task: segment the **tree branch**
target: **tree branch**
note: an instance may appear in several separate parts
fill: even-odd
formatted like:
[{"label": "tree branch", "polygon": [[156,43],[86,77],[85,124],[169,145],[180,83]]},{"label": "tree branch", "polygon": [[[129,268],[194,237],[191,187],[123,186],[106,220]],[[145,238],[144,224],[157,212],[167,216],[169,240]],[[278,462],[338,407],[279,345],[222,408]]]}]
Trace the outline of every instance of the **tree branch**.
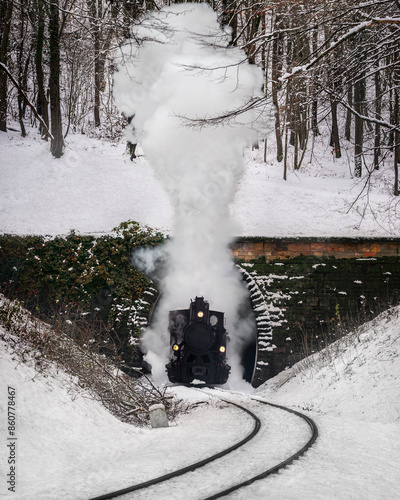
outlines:
[{"label": "tree branch", "polygon": [[23,90],[21,88],[18,83],[12,75],[5,64],[1,63],[0,64],[0,68],[3,69],[8,76],[11,80],[27,104],[32,110],[35,116],[39,121],[46,131],[46,132],[51,139],[54,140],[53,136],[52,135],[47,126],[40,115],[38,113],[35,107],[30,101]]},{"label": "tree branch", "polygon": [[333,92],[329,90],[324,88],[323,90],[328,94],[334,98],[337,102],[341,104],[354,115],[359,117],[364,121],[376,124],[395,132],[400,133],[400,128],[393,124],[371,117],[364,115],[362,115],[356,111],[344,101],[340,98]]},{"label": "tree branch", "polygon": [[356,34],[375,25],[380,24],[391,24],[400,25],[400,18],[392,18],[388,17],[386,18],[376,18],[365,21],[350,30],[339,38],[336,42],[332,42],[330,46],[326,49],[318,56],[313,59],[308,63],[304,65],[293,68],[290,73],[287,73],[280,78],[281,82],[282,81],[288,80],[301,73],[306,71],[312,67],[324,57],[339,46],[339,45]]}]

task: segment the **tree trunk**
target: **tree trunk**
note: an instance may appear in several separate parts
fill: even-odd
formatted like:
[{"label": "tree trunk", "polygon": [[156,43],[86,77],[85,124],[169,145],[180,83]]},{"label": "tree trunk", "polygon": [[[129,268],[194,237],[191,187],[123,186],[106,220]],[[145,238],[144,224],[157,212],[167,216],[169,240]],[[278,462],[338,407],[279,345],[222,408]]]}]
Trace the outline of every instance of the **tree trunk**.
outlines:
[{"label": "tree trunk", "polygon": [[[278,34],[273,38],[272,50],[271,71],[272,99],[275,110],[275,130],[277,153],[277,161],[280,162],[283,158],[283,147],[281,133],[280,112],[279,107],[278,92],[280,89],[279,77],[281,76],[283,51],[282,35]],[[279,14],[277,14],[275,20],[275,28],[278,29],[281,22]]]},{"label": "tree trunk", "polygon": [[[363,142],[363,122],[361,118],[356,115],[355,118],[355,158],[354,176],[361,177],[362,171],[362,164]],[[359,113],[361,112],[360,95],[360,84],[358,81],[355,86],[355,101],[354,106],[355,110]]]},{"label": "tree trunk", "polygon": [[[1,9],[5,14],[2,37],[0,47],[0,63],[7,65],[8,49],[9,36],[13,9],[13,4],[12,0],[7,0],[5,6]],[[0,131],[7,132],[7,75],[4,71],[0,71]]]},{"label": "tree trunk", "polygon": [[101,32],[100,25],[102,13],[102,0],[87,0],[91,18],[90,20],[93,42],[94,73],[94,105],[93,110],[94,126],[98,128],[101,124],[100,115],[100,91],[102,79],[101,70]]},{"label": "tree trunk", "polygon": [[[309,96],[310,92],[308,79],[300,75],[297,81],[296,124],[296,129],[298,145],[303,152],[306,145],[308,135],[309,123],[308,119],[309,111]],[[310,53],[310,43],[312,43],[307,32],[302,32],[296,38],[296,47],[295,51],[296,59],[295,65],[299,65],[302,61],[307,59]],[[298,168],[301,166],[298,163]],[[306,22],[304,19],[304,25]]]},{"label": "tree trunk", "polygon": [[[379,60],[377,63],[377,69],[375,75],[375,117],[377,120],[381,120],[381,112],[382,100],[381,95],[380,74],[378,70],[379,66]],[[379,169],[379,160],[381,153],[381,133],[380,126],[377,122],[375,125],[374,142],[374,169],[377,170]]]},{"label": "tree trunk", "polygon": [[362,115],[363,111],[363,106],[365,99],[365,78],[363,72],[360,72],[355,83],[354,88],[354,108],[357,114],[355,116],[355,160],[354,175],[357,177],[361,177],[362,171],[363,139],[363,119],[358,115]]},{"label": "tree trunk", "polygon": [[53,0],[49,7],[49,41],[50,63],[50,75],[49,79],[50,97],[51,131],[53,138],[51,142],[51,153],[57,158],[62,157],[64,144],[62,130],[61,104],[60,99],[60,33],[59,10],[59,0]]},{"label": "tree trunk", "polygon": [[[100,53],[101,43],[101,31],[100,24],[102,16],[102,0],[96,0],[92,2],[94,6],[95,18],[93,24],[94,48],[95,79],[94,98],[94,126],[99,128],[101,124],[100,117],[100,95],[101,83],[103,78],[103,74],[101,72],[101,59],[102,57]],[[96,2],[97,4],[97,9],[96,6]]]},{"label": "tree trunk", "polygon": [[[394,134],[394,194],[395,196],[399,196],[399,174],[400,152],[400,133],[396,131]],[[395,98],[395,102],[394,102],[396,125],[399,126],[400,119],[399,118],[400,111],[399,110],[399,88],[394,89]]]},{"label": "tree trunk", "polygon": [[320,134],[318,126],[318,102],[317,98],[314,98],[312,102],[312,129],[314,136],[319,136]]},{"label": "tree trunk", "polygon": [[[285,126],[285,141],[284,160],[284,169],[283,178],[286,182],[287,178],[287,163],[288,143],[288,135],[287,116],[285,111],[285,122],[284,120]],[[288,101],[288,97],[286,100]]]},{"label": "tree trunk", "polygon": [[[251,9],[248,15],[251,19],[247,36],[248,39],[251,40],[256,36],[260,26],[262,19],[262,10],[256,7],[254,7],[255,10]],[[253,43],[247,47],[246,51],[248,58],[249,64],[255,64],[256,62],[257,44]],[[255,11],[259,10],[259,12]]]},{"label": "tree trunk", "polygon": [[[27,74],[29,63],[31,50],[30,49],[24,65],[25,46],[24,42],[25,36],[24,37],[25,25],[25,13],[23,9],[20,10],[19,29],[19,35],[18,54],[17,58],[18,66],[18,83],[20,88],[26,93],[26,88]],[[18,105],[18,113],[19,121],[21,132],[22,137],[26,137],[26,131],[24,123],[25,106],[25,102],[23,96],[19,91],[17,99]]]},{"label": "tree trunk", "polygon": [[[312,102],[311,109],[312,131],[315,137],[316,136],[320,135],[318,124],[318,106],[317,87],[319,79],[318,76],[318,72],[315,72],[314,76],[312,79],[311,88]],[[313,29],[312,44],[313,52],[317,51],[318,43],[318,28]]]},{"label": "tree trunk", "polygon": [[[397,68],[395,68],[393,77],[394,89],[393,88],[394,96],[393,108],[394,114],[394,123],[398,131],[400,120],[400,70]],[[394,133],[394,178],[394,195],[399,197],[399,175],[400,151],[400,134],[397,130]],[[399,52],[398,51],[395,55],[397,61],[399,56]]]},{"label": "tree trunk", "polygon": [[[44,80],[43,63],[43,54],[45,26],[45,9],[44,0],[38,0],[38,10],[37,27],[36,40],[35,61],[37,84],[38,88],[37,109],[38,113],[42,118],[48,129],[49,127],[48,102],[46,95]],[[39,128],[43,138],[47,140],[47,133],[45,128],[40,125]]]},{"label": "tree trunk", "polygon": [[337,117],[337,106],[338,106],[337,102],[333,99],[331,99],[331,112],[332,118],[331,141],[331,147],[333,147],[336,159],[337,158],[341,158],[341,150],[340,146],[339,133]]},{"label": "tree trunk", "polygon": [[95,32],[94,48],[94,52],[95,62],[94,60],[95,68],[95,74],[94,97],[94,126],[99,128],[101,124],[100,117],[100,88],[101,84],[100,63],[100,48],[99,31],[97,28]]},{"label": "tree trunk", "polygon": [[[352,114],[351,112],[348,108],[347,110],[345,126],[345,137],[347,141],[351,141],[351,134]],[[348,85],[347,96],[347,101],[350,108],[352,108],[353,104],[353,88],[351,84]]]}]

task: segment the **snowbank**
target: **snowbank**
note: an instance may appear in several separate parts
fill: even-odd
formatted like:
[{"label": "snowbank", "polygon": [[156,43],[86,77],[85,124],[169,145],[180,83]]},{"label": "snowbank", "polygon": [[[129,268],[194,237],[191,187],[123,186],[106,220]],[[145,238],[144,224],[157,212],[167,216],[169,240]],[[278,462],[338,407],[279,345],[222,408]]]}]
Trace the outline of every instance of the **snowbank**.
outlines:
[{"label": "snowbank", "polygon": [[[8,346],[2,343],[0,347],[0,393],[6,402],[9,386],[16,392],[17,492],[7,495],[5,479],[1,478],[0,491],[5,498],[53,500],[88,498],[157,476],[193,462],[221,449],[247,434],[252,425],[248,418],[234,409],[204,404],[208,397],[197,389],[175,388],[176,395],[191,404],[202,403],[166,429],[135,428],[120,422],[105,411],[99,403],[91,399],[64,373],[53,370],[40,375],[14,355]],[[400,306],[384,313],[345,339],[269,381],[257,391],[259,396],[304,411],[316,421],[320,432],[317,442],[305,456],[283,472],[232,494],[230,498],[246,499],[272,498],[283,500],[335,499],[348,500],[394,500],[398,498],[398,471],[400,467],[400,341],[398,335],[400,324]],[[0,435],[4,438],[8,432],[4,409],[7,405],[1,404]],[[176,488],[172,485],[163,489],[165,500],[178,499]],[[4,449],[0,456],[1,470],[7,470],[7,455]],[[231,393],[229,397],[243,404],[248,395]],[[258,465],[258,455],[244,455],[244,460]],[[191,492],[201,491],[201,484],[193,481],[188,487]],[[202,482],[217,484],[216,476],[208,475]],[[233,484],[240,471],[230,470]],[[184,498],[202,498],[198,495],[188,496]]]},{"label": "snowbank", "polygon": [[300,362],[261,386],[258,391],[266,398],[272,398],[280,403],[294,405],[307,410],[339,417],[349,417],[371,422],[400,424],[400,305],[385,312],[353,333],[332,344],[322,351]]},{"label": "snowbank", "polygon": [[[400,306],[382,314],[359,330],[310,358],[303,361],[269,381],[258,390],[258,394],[277,403],[289,405],[307,413],[315,420],[319,428],[319,438],[305,458],[296,463],[285,472],[263,483],[256,483],[247,489],[247,498],[262,499],[267,492],[269,497],[281,500],[316,499],[332,500],[338,498],[342,500],[394,500],[398,498],[398,473],[400,466],[400,342],[398,334],[400,323]],[[239,494],[231,498],[245,498]]]},{"label": "snowbank", "polygon": [[[220,451],[239,439],[243,432],[248,433],[252,424],[249,418],[232,408],[221,408],[214,405],[203,405],[180,417],[178,422],[171,422],[169,428],[161,429],[139,428],[121,422],[107,412],[103,406],[78,387],[74,380],[61,371],[52,370],[39,374],[28,364],[22,363],[4,342],[0,341],[0,392],[2,400],[0,415],[0,435],[4,443],[8,436],[7,421],[7,401],[8,387],[15,391],[16,437],[16,492],[7,491],[6,475],[2,473],[9,470],[8,455],[5,445],[0,456],[1,471],[0,482],[0,497],[22,500],[47,500],[85,499],[147,480],[209,456],[211,450]],[[206,399],[199,393],[190,395],[192,405]]]},{"label": "snowbank", "polygon": [[[73,230],[81,233],[98,234],[110,232],[123,221],[132,219],[172,234],[173,212],[167,195],[143,155],[131,163],[123,142],[117,145],[80,135],[68,135],[65,155],[57,161],[51,157],[48,144],[41,141],[35,129],[30,129],[28,137],[23,140],[18,132],[0,133],[1,164],[0,169],[0,233],[56,235],[66,234]],[[231,208],[232,214],[238,225],[237,236],[334,236],[363,237],[396,236],[400,234],[399,200],[392,195],[393,175],[391,166],[373,173],[369,189],[363,190],[367,179],[352,179],[348,157],[336,161],[324,143],[328,142],[325,136],[316,137],[312,160],[307,156],[300,171],[289,170],[287,182],[283,180],[283,165],[275,160],[274,144],[268,146],[267,163],[263,162],[263,150],[246,151],[246,170]],[[137,154],[142,154],[139,145]]]}]

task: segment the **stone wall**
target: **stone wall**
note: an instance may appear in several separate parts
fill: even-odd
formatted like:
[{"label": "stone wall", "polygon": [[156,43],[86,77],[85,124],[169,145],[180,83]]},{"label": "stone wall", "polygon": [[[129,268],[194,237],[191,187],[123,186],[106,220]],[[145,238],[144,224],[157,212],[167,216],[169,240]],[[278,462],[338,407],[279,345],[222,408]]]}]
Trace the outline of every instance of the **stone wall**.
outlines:
[{"label": "stone wall", "polygon": [[327,257],[332,256],[338,259],[345,258],[362,258],[381,257],[385,256],[396,257],[400,257],[400,238],[363,239],[347,238],[331,238],[327,239],[321,238],[240,238],[233,244],[232,249],[235,258],[242,261],[249,261],[263,258],[267,261],[271,261],[277,259],[288,259],[302,255],[306,256]]},{"label": "stone wall", "polygon": [[257,327],[258,360],[254,385],[257,386],[299,360],[326,346],[357,326],[371,319],[384,310],[400,303],[400,260],[399,256],[370,256],[365,249],[361,256],[336,258],[334,256],[300,255],[290,258],[271,255],[269,259],[264,256],[259,256],[251,262],[249,258],[236,261],[248,287]]}]

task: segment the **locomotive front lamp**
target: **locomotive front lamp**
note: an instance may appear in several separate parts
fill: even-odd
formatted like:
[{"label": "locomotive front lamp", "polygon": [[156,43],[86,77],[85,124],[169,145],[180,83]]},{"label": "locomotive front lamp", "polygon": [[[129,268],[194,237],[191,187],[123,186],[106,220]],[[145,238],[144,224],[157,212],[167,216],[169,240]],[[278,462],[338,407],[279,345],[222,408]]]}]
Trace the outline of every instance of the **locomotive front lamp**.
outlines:
[{"label": "locomotive front lamp", "polygon": [[221,346],[219,349],[220,352],[223,353],[227,350],[226,349],[225,346]]},{"label": "locomotive front lamp", "polygon": [[173,346],[173,350],[176,351],[180,350],[179,349],[179,345],[175,344]]},{"label": "locomotive front lamp", "polygon": [[202,318],[204,315],[205,314],[201,311],[199,311],[197,315],[198,315],[199,318]]}]

